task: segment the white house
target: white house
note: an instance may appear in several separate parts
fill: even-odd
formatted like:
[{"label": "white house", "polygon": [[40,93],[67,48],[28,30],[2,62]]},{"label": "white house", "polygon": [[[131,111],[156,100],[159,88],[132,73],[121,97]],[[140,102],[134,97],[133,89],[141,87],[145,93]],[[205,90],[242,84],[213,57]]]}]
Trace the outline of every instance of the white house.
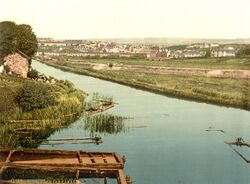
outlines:
[{"label": "white house", "polygon": [[235,57],[236,55],[236,51],[234,50],[215,50],[211,52],[211,57]]}]

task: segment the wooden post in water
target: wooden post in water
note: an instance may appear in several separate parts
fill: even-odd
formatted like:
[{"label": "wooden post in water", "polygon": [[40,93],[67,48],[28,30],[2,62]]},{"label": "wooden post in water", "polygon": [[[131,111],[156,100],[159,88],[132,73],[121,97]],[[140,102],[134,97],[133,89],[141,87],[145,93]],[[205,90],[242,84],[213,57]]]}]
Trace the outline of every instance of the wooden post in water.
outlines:
[{"label": "wooden post in water", "polygon": [[104,184],[107,184],[107,177],[104,177]]}]

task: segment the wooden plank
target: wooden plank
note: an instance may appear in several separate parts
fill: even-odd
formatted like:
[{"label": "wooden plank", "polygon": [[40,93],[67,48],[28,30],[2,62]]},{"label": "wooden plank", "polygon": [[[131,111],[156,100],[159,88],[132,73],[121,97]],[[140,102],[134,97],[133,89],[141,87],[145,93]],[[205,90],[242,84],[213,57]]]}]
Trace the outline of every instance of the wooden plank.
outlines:
[{"label": "wooden plank", "polygon": [[118,163],[123,163],[123,159],[116,153],[113,153],[113,155]]},{"label": "wooden plank", "polygon": [[77,140],[92,140],[97,141],[95,140],[99,140],[102,138],[96,137],[83,137],[81,138],[63,138],[51,139],[47,139],[47,141],[62,141]]},{"label": "wooden plank", "polygon": [[[0,170],[0,179],[2,174],[5,170],[5,169],[9,168],[8,167],[2,166]],[[0,183],[1,183],[1,182],[0,181]]]},{"label": "wooden plank", "polygon": [[79,180],[80,171],[78,170],[77,169],[76,176],[76,180]]},{"label": "wooden plank", "polygon": [[79,163],[83,163],[81,156],[80,151],[77,151],[77,155],[79,162]]},{"label": "wooden plank", "polygon": [[127,184],[126,179],[126,178],[125,174],[123,170],[118,170],[118,174],[117,179],[118,177],[117,181],[118,179],[118,184]]},{"label": "wooden plank", "polygon": [[[14,166],[12,167],[24,166],[28,167],[32,165],[36,167],[54,167],[71,168],[82,168],[86,167],[88,168],[105,169],[123,169],[124,167],[124,165],[122,164],[116,164],[110,163],[112,164],[107,163],[89,163],[85,164],[81,163],[74,164],[56,163],[40,163],[36,164],[31,162],[24,163],[26,162],[11,162],[7,163],[3,162],[5,163],[0,163],[0,166]],[[95,160],[93,161],[95,162]]]},{"label": "wooden plank", "polygon": [[[0,149],[0,154],[4,152],[6,156],[6,160],[3,160],[0,164],[1,171],[3,172],[4,168],[20,169],[25,170],[29,169],[37,171],[41,170],[45,170],[51,172],[56,172],[71,173],[76,176],[80,177],[81,173],[84,175],[94,176],[102,178],[105,177],[115,177],[119,176],[120,184],[126,184],[123,182],[125,175],[121,175],[124,167],[124,162],[119,154],[112,152],[97,152],[77,151],[55,150],[48,150],[26,149],[18,149],[14,150],[8,149]],[[121,170],[119,175],[118,170]]]},{"label": "wooden plank", "polygon": [[15,151],[16,150],[11,150],[9,153],[7,158],[5,162],[7,163],[11,162],[11,157]]},{"label": "wooden plank", "polygon": [[104,184],[108,184],[107,179],[107,177],[104,177]]},{"label": "wooden plank", "polygon": [[238,141],[234,142],[224,142],[229,145],[243,146],[250,147],[250,144],[246,142],[241,141],[243,142]]}]

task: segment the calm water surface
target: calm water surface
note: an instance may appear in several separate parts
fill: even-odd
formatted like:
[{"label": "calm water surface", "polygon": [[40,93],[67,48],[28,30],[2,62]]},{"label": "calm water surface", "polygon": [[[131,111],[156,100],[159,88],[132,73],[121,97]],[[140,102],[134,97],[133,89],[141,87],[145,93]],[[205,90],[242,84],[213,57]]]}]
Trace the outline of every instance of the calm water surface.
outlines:
[{"label": "calm water surface", "polygon": [[[135,184],[250,184],[250,165],[243,161],[224,141],[232,141],[238,137],[243,137],[245,140],[250,141],[250,112],[243,110],[187,101],[171,98],[132,88],[94,78],[62,71],[34,61],[32,65],[36,69],[44,74],[52,76],[58,79],[66,79],[74,83],[76,87],[81,89],[89,93],[96,92],[113,96],[114,100],[119,104],[107,112],[135,118],[125,122],[127,127],[131,127],[127,131],[114,135],[101,135],[103,139],[104,143],[99,145],[78,145],[40,146],[40,148],[53,149],[92,150],[115,151],[127,157],[126,168],[126,173],[131,176]],[[61,130],[51,135],[51,138],[82,137],[89,136],[90,132],[84,130],[84,120],[78,120],[72,124],[69,128]],[[227,134],[219,132],[209,132],[205,131],[210,127],[226,130]],[[236,148],[240,151],[250,160],[250,149]],[[132,128],[137,126],[144,126],[144,128]]]}]

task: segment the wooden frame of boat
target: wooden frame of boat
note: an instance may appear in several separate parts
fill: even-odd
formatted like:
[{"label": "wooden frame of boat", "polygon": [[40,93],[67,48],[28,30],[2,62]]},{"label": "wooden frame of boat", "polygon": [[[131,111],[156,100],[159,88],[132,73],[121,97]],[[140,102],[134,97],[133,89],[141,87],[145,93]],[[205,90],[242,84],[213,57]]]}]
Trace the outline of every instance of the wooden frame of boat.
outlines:
[{"label": "wooden frame of boat", "polygon": [[40,179],[33,175],[27,174],[27,176],[23,173],[31,171],[38,172],[56,173],[57,172],[63,174],[61,175],[69,176],[79,182],[81,178],[104,178],[104,184],[106,184],[108,178],[113,178],[117,179],[117,184],[128,184],[132,183],[131,180],[127,181],[126,176],[124,172],[124,167],[125,159],[121,156],[115,152],[95,152],[81,151],[51,150],[29,149],[0,149],[0,183],[4,183],[8,184],[13,183],[11,179],[5,176],[8,171],[18,170],[24,172],[16,179]]}]

